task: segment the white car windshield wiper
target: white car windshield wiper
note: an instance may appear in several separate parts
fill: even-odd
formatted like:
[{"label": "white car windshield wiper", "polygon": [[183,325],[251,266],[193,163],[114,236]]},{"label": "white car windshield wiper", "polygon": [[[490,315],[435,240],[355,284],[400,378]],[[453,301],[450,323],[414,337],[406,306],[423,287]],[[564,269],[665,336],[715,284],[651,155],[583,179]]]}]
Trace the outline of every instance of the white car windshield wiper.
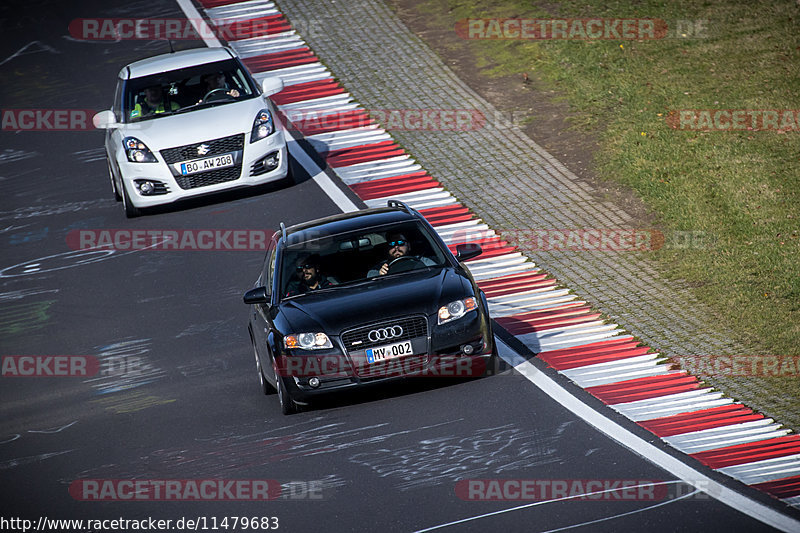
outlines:
[{"label": "white car windshield wiper", "polygon": [[181,108],[171,113],[172,114],[179,114],[185,112],[189,110],[193,110],[202,108],[207,107],[211,107],[222,104],[230,103],[232,101],[222,100],[217,100],[209,102],[202,102]]}]

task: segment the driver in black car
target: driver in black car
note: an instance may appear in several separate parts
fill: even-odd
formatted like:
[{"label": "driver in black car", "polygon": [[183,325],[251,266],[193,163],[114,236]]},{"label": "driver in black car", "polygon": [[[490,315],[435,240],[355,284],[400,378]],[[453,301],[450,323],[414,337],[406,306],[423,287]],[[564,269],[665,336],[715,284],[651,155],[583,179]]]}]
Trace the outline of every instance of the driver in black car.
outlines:
[{"label": "driver in black car", "polygon": [[413,258],[426,266],[432,266],[436,263],[429,258],[424,256],[412,256],[410,253],[411,249],[411,245],[407,238],[401,233],[392,233],[387,235],[388,257],[368,272],[367,277],[382,276],[388,274],[390,264],[402,257],[406,257]]},{"label": "driver in black car", "polygon": [[237,89],[229,89],[227,85],[225,74],[222,72],[215,72],[215,73],[204,75],[201,80],[205,86],[205,96],[197,103],[203,103],[204,98],[208,96],[210,92],[216,91],[223,92],[227,95],[235,98],[239,97],[240,93]]},{"label": "driver in black car", "polygon": [[302,294],[323,288],[331,287],[333,284],[320,272],[320,257],[316,253],[306,257],[302,257],[297,263],[297,271],[299,280],[291,282],[288,287],[286,296],[293,296],[298,294]]}]

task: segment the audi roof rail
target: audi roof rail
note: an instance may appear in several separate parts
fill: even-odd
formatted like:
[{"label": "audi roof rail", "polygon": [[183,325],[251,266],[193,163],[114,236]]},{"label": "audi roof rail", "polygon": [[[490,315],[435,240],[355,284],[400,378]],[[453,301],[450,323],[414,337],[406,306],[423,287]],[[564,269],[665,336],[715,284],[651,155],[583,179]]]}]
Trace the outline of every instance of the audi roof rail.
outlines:
[{"label": "audi roof rail", "polygon": [[402,210],[411,215],[424,220],[424,217],[421,213],[404,202],[395,199],[391,199],[387,201],[387,206],[391,208],[397,208]]},{"label": "audi roof rail", "polygon": [[397,208],[401,209],[406,212],[412,214],[418,214],[418,211],[410,206],[404,202],[399,200],[391,199],[387,201],[387,206],[393,208]]}]

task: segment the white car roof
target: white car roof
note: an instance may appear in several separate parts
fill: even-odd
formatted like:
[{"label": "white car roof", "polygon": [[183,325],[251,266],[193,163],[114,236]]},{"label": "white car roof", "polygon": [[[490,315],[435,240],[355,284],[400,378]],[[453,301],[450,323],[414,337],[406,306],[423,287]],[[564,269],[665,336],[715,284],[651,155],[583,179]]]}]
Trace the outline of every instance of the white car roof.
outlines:
[{"label": "white car roof", "polygon": [[134,62],[123,68],[118,76],[123,79],[129,79],[142,77],[178,69],[229,59],[235,55],[226,47],[215,47],[211,48],[203,47],[159,55]]}]

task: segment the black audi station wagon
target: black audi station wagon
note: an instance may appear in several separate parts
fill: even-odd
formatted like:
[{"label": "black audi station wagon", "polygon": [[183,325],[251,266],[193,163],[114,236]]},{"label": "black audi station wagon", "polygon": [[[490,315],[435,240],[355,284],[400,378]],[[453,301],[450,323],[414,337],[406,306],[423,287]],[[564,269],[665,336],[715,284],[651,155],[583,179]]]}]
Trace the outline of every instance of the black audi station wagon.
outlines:
[{"label": "black audi station wagon", "polygon": [[311,400],[323,394],[415,376],[473,377],[493,373],[498,363],[486,298],[462,262],[480,255],[482,249],[476,244],[459,244],[454,254],[420,213],[401,202],[390,200],[387,206],[327,217],[287,228],[283,226],[273,236],[256,286],[244,295],[244,302],[250,305],[249,331],[261,386],[265,394],[277,391],[283,414],[291,414],[310,404]]}]

